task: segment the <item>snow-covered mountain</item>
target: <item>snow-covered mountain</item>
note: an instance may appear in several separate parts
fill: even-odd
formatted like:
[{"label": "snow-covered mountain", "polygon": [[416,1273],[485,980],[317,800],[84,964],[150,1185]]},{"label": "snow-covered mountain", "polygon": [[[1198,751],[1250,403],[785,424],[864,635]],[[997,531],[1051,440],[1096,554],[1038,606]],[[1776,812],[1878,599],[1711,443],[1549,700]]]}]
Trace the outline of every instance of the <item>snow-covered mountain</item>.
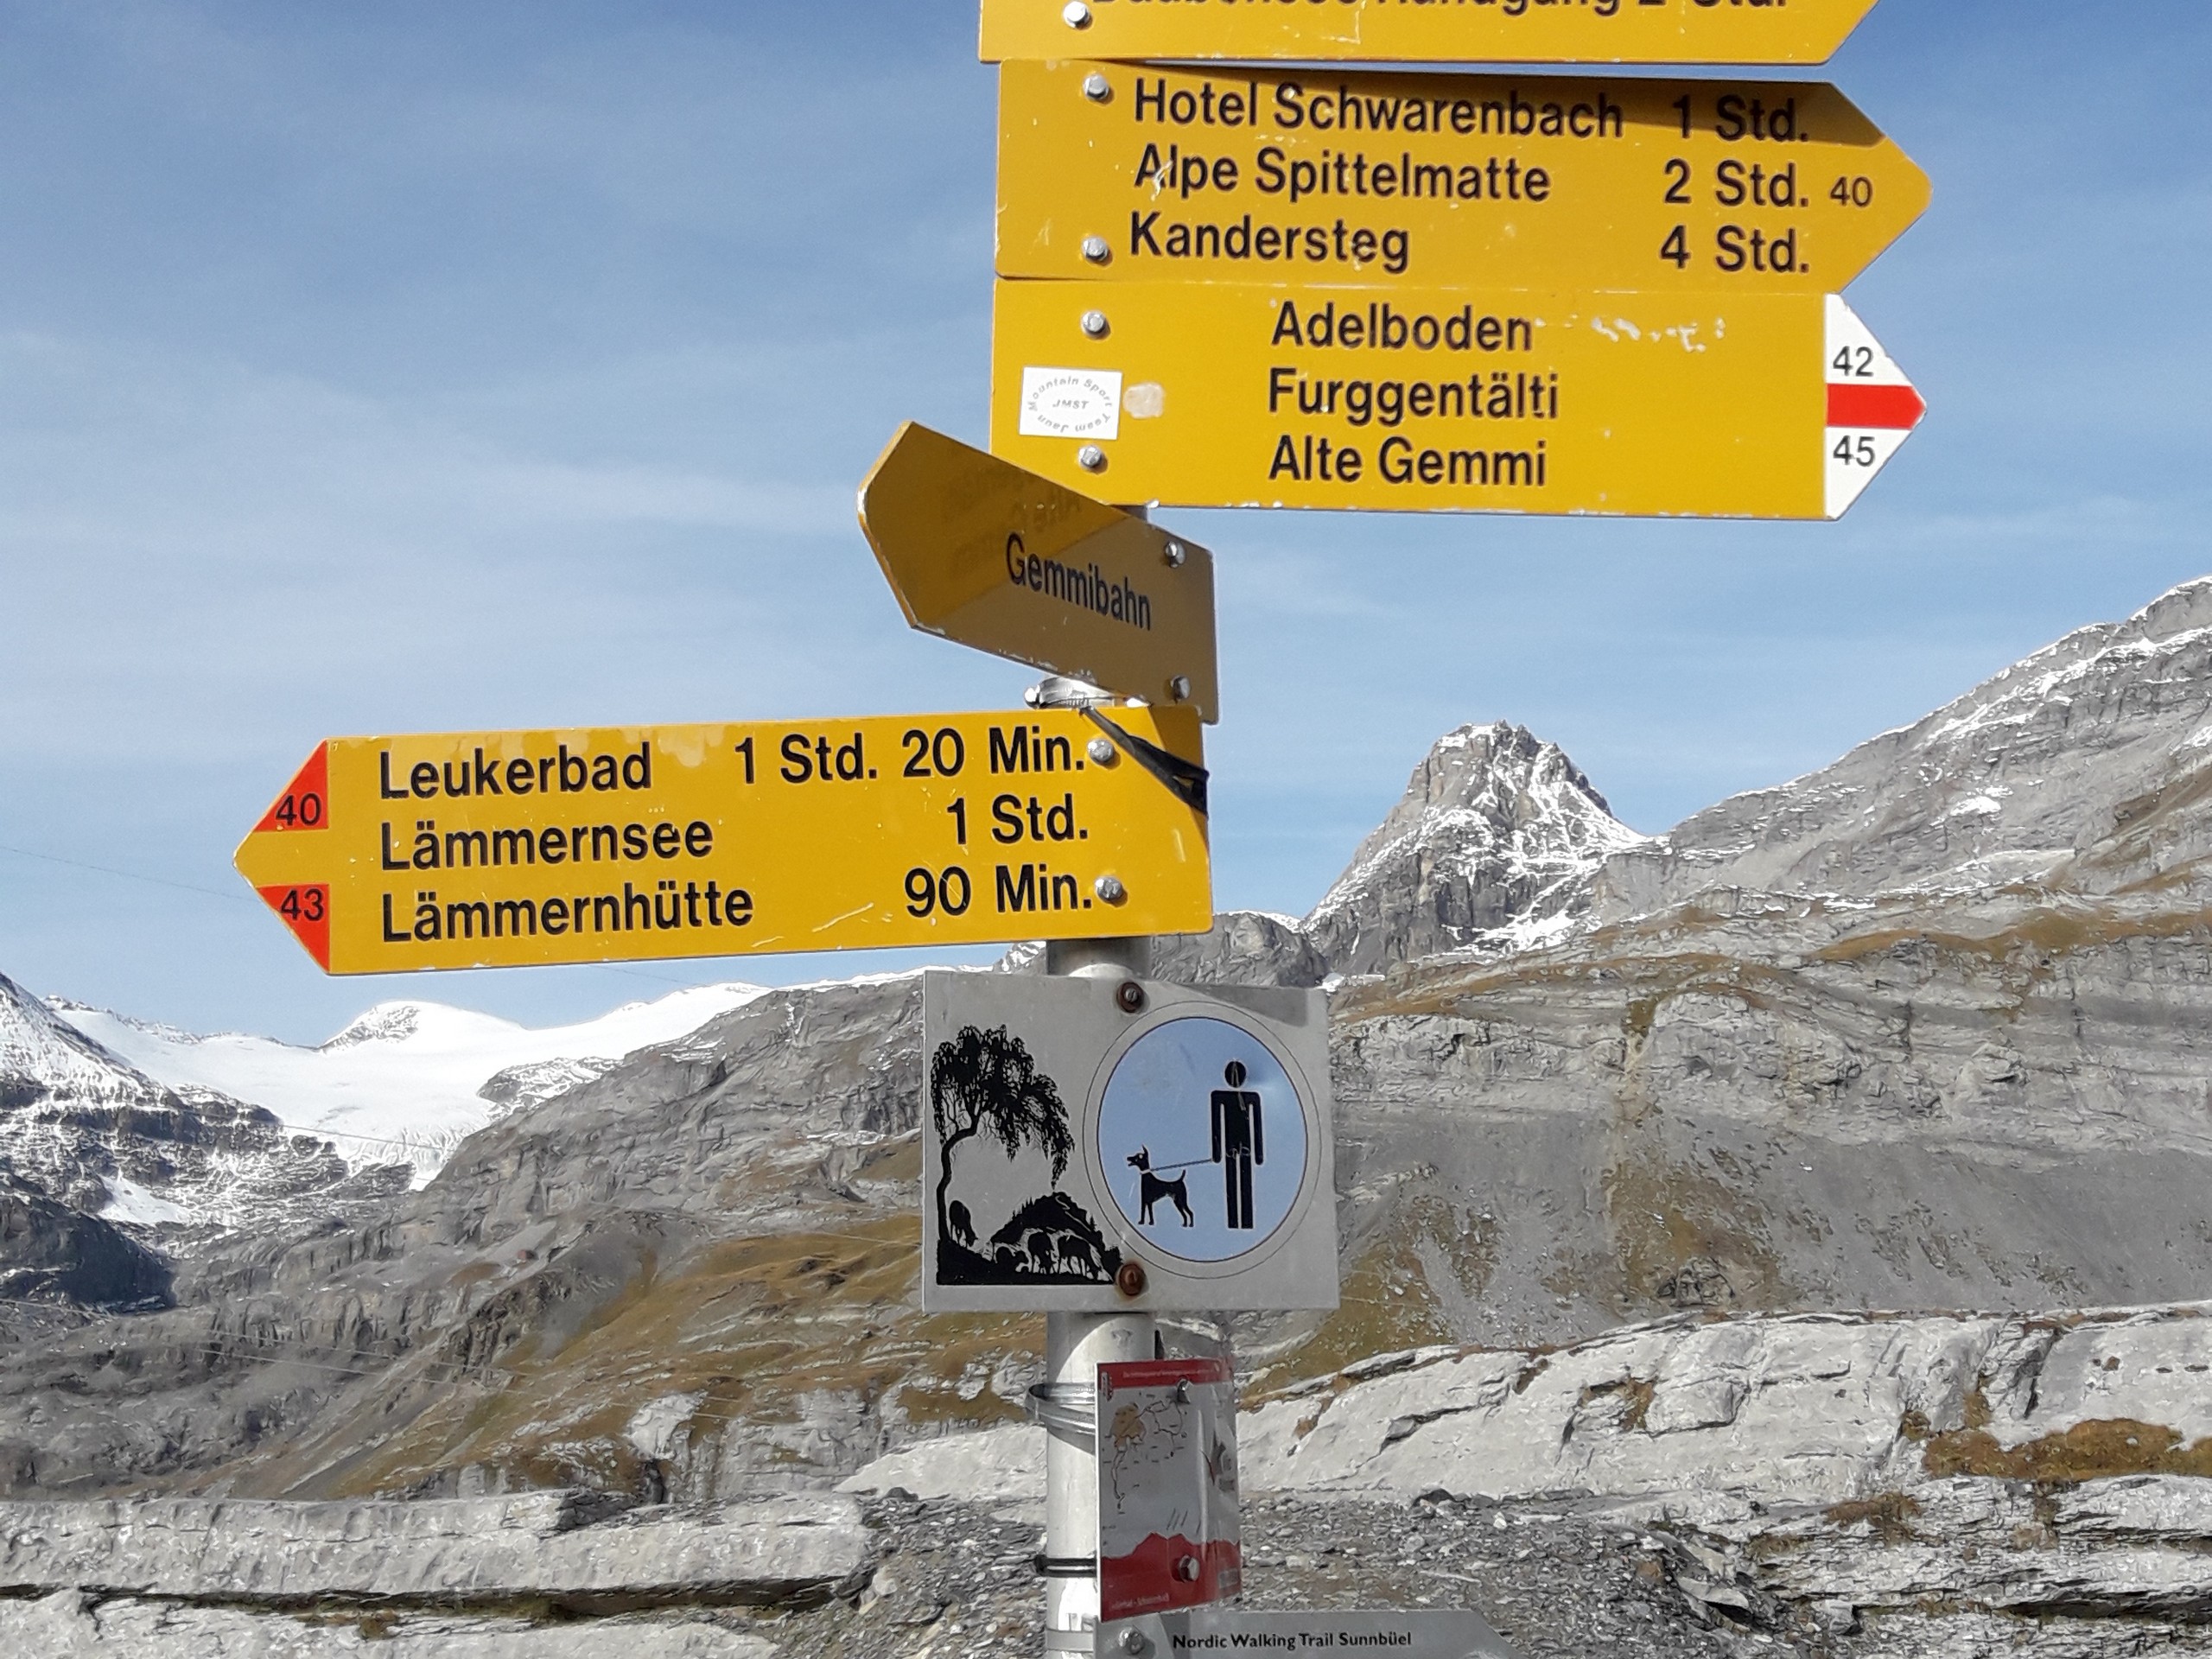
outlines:
[{"label": "snow-covered mountain", "polygon": [[764,994],[759,986],[731,983],[683,989],[652,1001],[627,1004],[588,1022],[534,1030],[497,1017],[432,1002],[397,1001],[373,1007],[323,1044],[310,1048],[242,1033],[198,1034],[57,999],[48,1004],[70,1038],[82,1038],[168,1089],[211,1090],[268,1110],[289,1131],[327,1140],[351,1164],[411,1164],[416,1185],[429,1179],[461,1140],[508,1113],[601,1075],[636,1049],[674,1039]]},{"label": "snow-covered mountain", "polygon": [[64,1021],[30,994],[0,976],[0,1294],[101,1305],[146,1300],[156,1260],[118,1228],[175,1238],[204,1229],[264,1225],[280,1219],[343,1217],[391,1194],[393,1171],[354,1173],[327,1142],[290,1135],[274,1115],[200,1085],[166,1086]]}]

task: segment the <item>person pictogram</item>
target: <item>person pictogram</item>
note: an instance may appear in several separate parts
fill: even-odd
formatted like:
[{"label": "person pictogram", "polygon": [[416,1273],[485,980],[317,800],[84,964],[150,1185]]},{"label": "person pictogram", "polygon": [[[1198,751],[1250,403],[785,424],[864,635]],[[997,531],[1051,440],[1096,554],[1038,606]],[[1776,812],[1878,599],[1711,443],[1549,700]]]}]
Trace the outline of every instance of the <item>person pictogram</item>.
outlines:
[{"label": "person pictogram", "polygon": [[1255,1165],[1265,1165],[1261,1095],[1243,1088],[1248,1073],[1243,1063],[1232,1060],[1224,1068],[1226,1088],[1211,1093],[1212,1162],[1224,1165],[1227,1227],[1234,1231],[1255,1230],[1252,1172]]}]

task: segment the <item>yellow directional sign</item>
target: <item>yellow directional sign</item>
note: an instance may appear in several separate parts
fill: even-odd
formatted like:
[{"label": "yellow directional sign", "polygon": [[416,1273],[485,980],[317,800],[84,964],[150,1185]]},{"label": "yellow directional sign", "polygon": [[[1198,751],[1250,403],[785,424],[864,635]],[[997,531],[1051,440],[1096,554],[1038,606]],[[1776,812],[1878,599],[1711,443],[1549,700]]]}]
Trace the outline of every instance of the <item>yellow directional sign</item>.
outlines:
[{"label": "yellow directional sign", "polygon": [[1211,557],[1205,549],[1145,521],[915,423],[903,427],[863,485],[860,499],[861,525],[909,621],[916,628],[1149,702],[1189,706],[1209,723],[1219,718]]},{"label": "yellow directional sign", "polygon": [[982,0],[982,57],[986,61],[1080,56],[1119,59],[1720,64],[1815,63],[1827,60],[1873,7],[1871,0]]},{"label": "yellow directional sign", "polygon": [[1840,516],[1893,453],[1924,412],[1918,394],[1845,303],[1834,296],[1745,293],[1580,294],[1503,289],[1324,288],[1001,281],[995,296],[993,451],[1027,468],[1121,498],[1190,506],[1269,506],[1816,518]]},{"label": "yellow directional sign", "polygon": [[1011,62],[1001,68],[997,270],[1002,276],[1535,287],[1832,292],[1846,286],[1925,210],[1928,178],[1832,86],[1511,77],[1253,68],[1178,69],[1086,62]]},{"label": "yellow directional sign", "polygon": [[319,748],[238,849],[236,865],[327,971],[343,975],[1205,931],[1211,924],[1210,865],[1198,720],[1194,711],[1114,708],[1094,718],[1070,710],[328,740]]}]

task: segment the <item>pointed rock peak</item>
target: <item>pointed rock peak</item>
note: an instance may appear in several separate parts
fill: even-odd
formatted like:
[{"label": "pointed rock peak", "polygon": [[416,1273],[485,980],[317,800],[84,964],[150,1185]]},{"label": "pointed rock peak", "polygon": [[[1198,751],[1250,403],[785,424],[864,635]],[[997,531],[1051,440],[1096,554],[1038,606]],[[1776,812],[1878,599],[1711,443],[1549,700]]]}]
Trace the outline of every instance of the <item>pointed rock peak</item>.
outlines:
[{"label": "pointed rock peak", "polygon": [[1439,739],[1412,775],[1406,795],[1391,816],[1397,818],[1419,804],[1433,807],[1495,805],[1502,810],[1541,817],[1556,811],[1562,790],[1612,823],[1610,805],[1559,746],[1539,739],[1522,726],[1500,721],[1459,728]]},{"label": "pointed rock peak", "polygon": [[1564,933],[1584,906],[1586,880],[1606,856],[1645,839],[1614,817],[1603,797],[1561,749],[1515,724],[1463,726],[1440,739],[1413,772],[1405,793],[1307,920],[1308,930],[1336,972],[1377,972],[1393,963],[1459,950],[1516,949]]}]

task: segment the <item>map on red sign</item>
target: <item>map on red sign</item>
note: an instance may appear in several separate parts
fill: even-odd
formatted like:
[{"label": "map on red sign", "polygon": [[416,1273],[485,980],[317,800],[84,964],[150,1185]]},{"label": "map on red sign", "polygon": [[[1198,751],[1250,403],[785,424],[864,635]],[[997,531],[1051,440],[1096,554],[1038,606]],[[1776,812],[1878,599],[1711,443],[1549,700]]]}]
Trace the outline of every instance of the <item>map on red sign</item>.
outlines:
[{"label": "map on red sign", "polygon": [[1111,1620],[1228,1600],[1241,1591],[1241,1532],[1235,1440],[1236,1402],[1232,1368],[1227,1360],[1169,1360],[1102,1364],[1097,1382],[1097,1457],[1100,1618]]}]

